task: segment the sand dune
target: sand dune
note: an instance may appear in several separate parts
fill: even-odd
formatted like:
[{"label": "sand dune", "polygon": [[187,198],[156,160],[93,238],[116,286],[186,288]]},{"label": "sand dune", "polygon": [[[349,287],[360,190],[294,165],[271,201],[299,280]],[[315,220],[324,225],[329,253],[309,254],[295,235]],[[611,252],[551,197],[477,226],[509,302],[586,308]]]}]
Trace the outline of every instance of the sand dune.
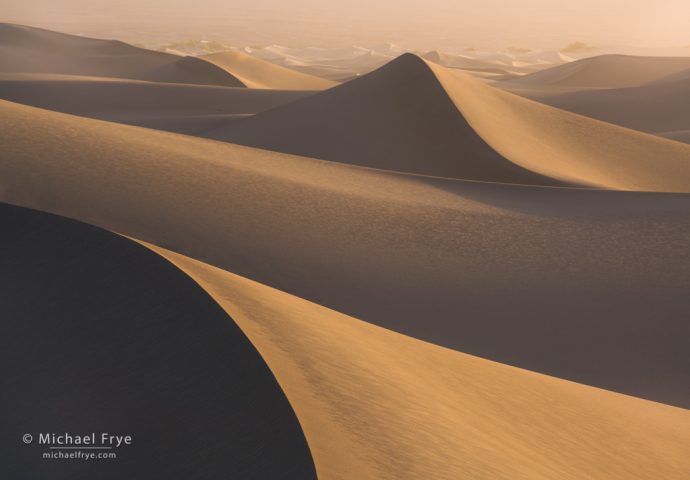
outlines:
[{"label": "sand dune", "polygon": [[630,190],[690,192],[690,147],[558,110],[488,86],[460,72],[448,70],[407,54],[364,77],[207,133],[208,137],[260,148],[377,168],[429,175],[476,180],[539,185],[571,185]]},{"label": "sand dune", "polygon": [[687,130],[657,133],[657,134],[666,138],[686,143],[690,143],[690,129]]},{"label": "sand dune", "polygon": [[688,325],[690,271],[685,257],[690,230],[690,195],[522,187],[425,178],[354,167],[81,118],[2,102],[0,138],[4,147],[0,162],[0,195],[3,201],[61,213],[165,247],[390,329],[462,351],[589,384],[686,407],[690,406],[690,370],[684,359]]},{"label": "sand dune", "polygon": [[199,57],[227,71],[249,88],[258,89],[303,90],[323,90],[337,85],[337,83],[329,80],[291,70],[259,59],[237,51],[225,51],[206,55]]},{"label": "sand dune", "polygon": [[690,470],[690,412],[640,400],[501,365],[424,343],[371,325],[179,255],[153,247],[197,280],[239,324],[269,364],[295,409],[308,440],[320,479],[458,479],[515,480],[604,478],[609,479],[683,479]]},{"label": "sand dune", "polygon": [[659,134],[690,129],[690,79],[667,82],[656,82],[638,87],[607,89],[586,90],[563,93],[554,93],[548,89],[516,91],[532,99],[558,108],[644,132]]},{"label": "sand dune", "polygon": [[1,23],[0,28],[0,72],[66,74],[166,82],[243,87],[243,83],[224,70],[208,62],[194,57],[184,57],[138,48],[119,41],[94,39],[59,33],[32,27]]},{"label": "sand dune", "polygon": [[[191,279],[145,247],[108,232],[52,215],[0,204],[0,248],[4,254],[0,269],[2,334],[0,338],[0,407],[4,413],[0,447],[7,459],[0,468],[2,478],[69,478],[76,479],[169,478],[241,478],[274,479],[315,478],[313,462],[299,424],[279,385],[254,347],[224,311]],[[119,447],[117,460],[72,461],[40,458],[47,447],[37,445],[39,431],[79,434],[107,432],[133,436],[132,446]],[[29,431],[37,439],[30,447],[17,440]]]},{"label": "sand dune", "polygon": [[190,134],[199,134],[228,123],[230,120],[279,106],[304,97],[311,92],[273,91],[226,87],[177,84],[91,77],[74,77],[66,75],[36,74],[0,74],[0,98],[11,101],[72,114]]},{"label": "sand dune", "polygon": [[690,69],[690,57],[652,57],[621,55],[602,55],[586,58],[514,79],[510,79],[505,82],[508,86],[523,87],[531,86],[536,87],[550,86],[573,87],[595,87],[620,88],[638,86]]}]

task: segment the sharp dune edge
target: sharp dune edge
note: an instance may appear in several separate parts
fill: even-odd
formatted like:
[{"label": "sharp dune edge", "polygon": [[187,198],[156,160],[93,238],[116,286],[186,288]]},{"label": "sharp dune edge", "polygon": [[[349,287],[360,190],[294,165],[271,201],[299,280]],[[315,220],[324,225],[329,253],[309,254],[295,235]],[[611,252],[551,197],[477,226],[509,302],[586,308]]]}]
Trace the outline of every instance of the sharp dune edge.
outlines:
[{"label": "sharp dune edge", "polygon": [[552,108],[488,86],[460,72],[451,72],[408,53],[365,77],[217,129],[205,136],[260,148],[378,168],[445,177],[539,185],[573,185],[625,190],[690,192],[690,147]]},{"label": "sharp dune edge", "polygon": [[2,101],[0,121],[0,200],[63,214],[170,249],[360,318],[434,343],[560,377],[678,405],[690,406],[690,372],[682,357],[690,328],[686,318],[690,300],[685,287],[690,280],[686,255],[690,224],[690,196],[681,194],[653,194],[507,186],[418,177],[355,167],[75,117]]},{"label": "sharp dune edge", "polygon": [[[0,476],[8,479],[39,478],[102,479],[145,478],[155,479],[192,478],[315,479],[314,465],[301,428],[279,385],[250,341],[218,305],[188,276],[144,247],[115,234],[46,213],[0,204],[0,246],[3,256],[0,268],[2,334],[0,338],[0,407],[4,413],[0,449],[15,460],[0,464]],[[117,460],[81,462],[41,459],[41,447],[16,442],[25,432],[51,431],[59,432],[120,432],[133,435],[133,446],[121,450]]]},{"label": "sharp dune edge", "polygon": [[264,89],[305,90],[321,90],[336,86],[336,82],[309,75],[292,70],[264,61],[243,53],[234,51],[225,51],[199,57],[220,67],[229,72],[249,88]]},{"label": "sharp dune edge", "polygon": [[690,470],[690,412],[580,385],[479,359],[396,334],[180,255],[149,245],[195,279],[240,325],[272,369],[291,402],[305,431],[320,479],[458,479],[515,480],[604,478],[609,479],[683,479]]}]

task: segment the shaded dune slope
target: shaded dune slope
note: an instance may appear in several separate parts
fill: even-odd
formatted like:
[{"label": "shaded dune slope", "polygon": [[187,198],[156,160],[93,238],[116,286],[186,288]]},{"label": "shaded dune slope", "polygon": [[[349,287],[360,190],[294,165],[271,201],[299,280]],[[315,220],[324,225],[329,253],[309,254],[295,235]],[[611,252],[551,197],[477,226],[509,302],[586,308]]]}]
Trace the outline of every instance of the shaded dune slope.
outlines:
[{"label": "shaded dune slope", "polygon": [[198,134],[227,123],[231,120],[279,106],[301,98],[311,92],[270,91],[241,88],[148,82],[119,79],[42,74],[0,74],[0,98],[11,101],[66,113],[190,134]]},{"label": "shaded dune slope", "polygon": [[0,71],[20,73],[49,73],[121,78],[165,82],[243,87],[243,83],[224,70],[206,61],[192,57],[184,57],[138,48],[119,41],[94,39],[59,33],[32,27],[1,23],[0,28]]},{"label": "shaded dune slope", "polygon": [[251,56],[237,51],[224,51],[199,57],[227,71],[246,86],[253,89],[305,90],[321,90],[336,86],[336,82],[292,70]]},{"label": "shaded dune slope", "polygon": [[662,79],[671,75],[690,69],[690,57],[654,57],[619,55],[602,55],[582,59],[523,76],[505,81],[504,84],[514,86],[532,86],[591,87],[619,88],[636,86]]},{"label": "shaded dune slope", "polygon": [[[279,385],[254,347],[224,311],[188,276],[144,247],[112,233],[49,214],[0,204],[1,297],[0,406],[5,413],[0,443],[5,459],[0,467],[2,478],[102,479],[119,478],[315,478],[313,462],[299,424]],[[107,432],[133,436],[132,446],[118,448],[117,460],[40,460],[47,447],[37,445],[39,432],[69,432],[74,435]],[[17,440],[30,431],[36,440],[30,447]]]},{"label": "shaded dune slope", "polygon": [[399,335],[157,247],[152,247],[192,276],[234,318],[263,355],[295,409],[308,439],[320,479],[433,479],[518,480],[603,478],[624,480],[661,478],[683,480],[690,469],[690,412],[581,385],[490,362]]},{"label": "shaded dune slope", "polygon": [[4,201],[56,212],[154,243],[373,323],[444,346],[556,376],[685,407],[690,407],[690,368],[686,361],[690,273],[687,255],[690,235],[690,195],[525,187],[425,178],[372,170],[75,117],[3,102],[0,118],[0,196]]},{"label": "shaded dune slope", "polygon": [[410,54],[406,54],[362,78],[209,132],[208,137],[261,148],[383,169],[454,178],[535,185],[573,185],[628,190],[671,191],[690,191],[690,147],[562,111],[488,86],[460,72],[452,72]]},{"label": "shaded dune slope", "polygon": [[655,134],[662,134],[690,129],[690,79],[669,82],[656,82],[638,87],[586,90],[562,93],[557,93],[547,90],[529,90],[516,92],[539,102],[586,116],[633,129]]}]

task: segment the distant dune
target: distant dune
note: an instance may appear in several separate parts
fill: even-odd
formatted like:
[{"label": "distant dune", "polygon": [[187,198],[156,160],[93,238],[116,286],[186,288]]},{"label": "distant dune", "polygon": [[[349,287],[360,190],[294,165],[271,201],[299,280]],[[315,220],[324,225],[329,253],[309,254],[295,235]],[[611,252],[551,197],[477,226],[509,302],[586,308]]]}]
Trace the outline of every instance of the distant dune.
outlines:
[{"label": "distant dune", "polygon": [[690,334],[688,321],[690,270],[684,256],[690,234],[689,195],[522,187],[425,178],[354,167],[81,118],[2,102],[0,136],[4,149],[0,161],[1,200],[71,216],[176,251],[387,328],[465,352],[584,383],[686,407],[690,406],[690,369],[684,360],[685,342]]},{"label": "distant dune", "polygon": [[681,71],[690,69],[690,57],[653,57],[618,55],[603,55],[590,57],[506,81],[506,84],[517,87],[521,86],[526,87],[554,86],[569,87],[595,87],[618,88],[637,86],[663,78]]},{"label": "distant dune", "polygon": [[18,73],[40,73],[63,74],[122,78],[163,82],[244,87],[243,83],[223,69],[203,60],[192,57],[184,57],[138,48],[119,41],[94,39],[58,33],[36,28],[3,23],[0,27],[0,71]]},{"label": "distant dune", "polygon": [[237,51],[224,51],[199,57],[227,71],[249,88],[260,89],[299,90],[323,90],[337,85],[337,83],[329,80],[291,70],[268,62]]},{"label": "distant dune", "polygon": [[690,147],[575,115],[528,100],[488,86],[460,72],[452,72],[407,53],[377,71],[345,84],[217,129],[208,133],[208,137],[271,150],[383,169],[437,176],[476,180],[537,185],[567,185],[632,190],[689,192],[690,188]]},{"label": "distant dune", "polygon": [[[0,407],[5,414],[0,449],[13,459],[0,466],[2,478],[66,478],[77,479],[168,478],[191,477],[198,478],[315,479],[313,462],[303,434],[292,409],[263,359],[228,315],[190,278],[146,248],[112,233],[52,215],[0,204],[0,248],[4,254],[0,269],[2,334],[0,338],[1,387]],[[116,460],[49,460],[40,458],[47,447],[37,445],[39,432],[82,434],[107,432],[133,436],[132,445],[119,448]],[[28,447],[19,440],[25,432],[34,434],[35,443]]]}]

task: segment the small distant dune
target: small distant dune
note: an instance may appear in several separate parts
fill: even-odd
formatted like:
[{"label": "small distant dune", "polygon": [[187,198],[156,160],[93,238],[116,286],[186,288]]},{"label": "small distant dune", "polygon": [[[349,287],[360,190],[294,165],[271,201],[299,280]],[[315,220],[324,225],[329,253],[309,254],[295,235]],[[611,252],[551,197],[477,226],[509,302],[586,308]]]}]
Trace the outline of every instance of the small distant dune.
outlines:
[{"label": "small distant dune", "polygon": [[[313,460],[299,424],[280,386],[256,349],[229,316],[192,279],[165,260],[135,242],[88,225],[41,212],[0,204],[0,249],[3,253],[0,271],[2,334],[0,338],[0,362],[2,366],[0,407],[4,413],[1,446],[3,454],[13,457],[0,468],[5,478],[121,479],[126,478],[198,478],[315,479]],[[46,446],[37,446],[39,432],[82,434],[95,433],[99,444],[101,432],[132,436],[132,445],[117,448],[117,460],[42,460]],[[36,439],[30,447],[19,440],[27,432]]]},{"label": "small distant dune", "polygon": [[0,28],[0,72],[64,74],[120,78],[163,82],[244,87],[243,83],[224,70],[208,62],[192,57],[182,57],[166,53],[147,50],[129,45],[120,41],[95,39],[59,33],[32,27],[1,23]]},{"label": "small distant dune", "polygon": [[657,80],[690,68],[690,57],[654,57],[619,55],[610,54],[586,58],[506,81],[507,85],[518,87],[541,87],[545,86],[576,87],[597,87],[612,88],[633,87]]},{"label": "small distant dune", "polygon": [[237,51],[226,51],[204,55],[199,57],[223,69],[242,82],[245,86],[255,89],[302,90],[321,90],[336,86],[336,82],[292,70]]}]

